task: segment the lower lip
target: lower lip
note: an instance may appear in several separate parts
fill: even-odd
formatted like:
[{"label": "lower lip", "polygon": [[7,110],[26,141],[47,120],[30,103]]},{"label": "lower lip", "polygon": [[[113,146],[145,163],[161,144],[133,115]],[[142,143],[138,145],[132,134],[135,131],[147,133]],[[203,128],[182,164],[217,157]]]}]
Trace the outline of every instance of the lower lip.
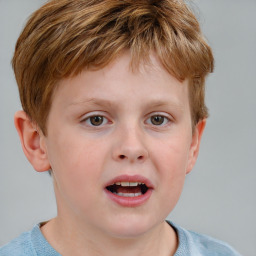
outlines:
[{"label": "lower lip", "polygon": [[149,199],[152,193],[152,189],[148,189],[146,193],[142,195],[133,197],[126,197],[120,196],[109,191],[110,190],[105,189],[105,191],[108,197],[113,201],[121,206],[128,207],[137,207],[142,205],[146,203]]}]

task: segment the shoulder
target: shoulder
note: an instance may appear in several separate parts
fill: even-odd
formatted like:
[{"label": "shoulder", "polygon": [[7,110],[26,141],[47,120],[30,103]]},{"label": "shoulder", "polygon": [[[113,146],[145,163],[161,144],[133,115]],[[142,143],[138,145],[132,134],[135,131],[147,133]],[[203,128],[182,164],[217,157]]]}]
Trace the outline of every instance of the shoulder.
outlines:
[{"label": "shoulder", "polygon": [[0,249],[0,256],[46,256],[44,255],[51,256],[60,256],[60,254],[50,245],[41,232],[40,227],[43,223],[36,225],[31,231],[23,233],[20,236],[1,248]]},{"label": "shoulder", "polygon": [[233,249],[230,245],[224,242],[208,236],[206,235],[199,234],[195,232],[189,231],[187,231],[187,235],[190,236],[192,244],[196,246],[199,251],[201,252],[204,256],[206,252],[209,253],[213,253],[210,255],[227,256],[239,256],[240,254]]},{"label": "shoulder", "polygon": [[185,255],[189,255],[194,256],[194,255],[201,256],[199,255],[216,256],[241,256],[238,252],[234,250],[231,246],[224,242],[206,235],[201,234],[191,231],[185,230],[187,229],[182,228],[175,224],[169,222],[169,223],[176,231],[178,235],[179,239],[179,246],[175,256]]},{"label": "shoulder", "polygon": [[31,240],[31,232],[26,232],[22,234],[17,238],[13,240],[9,243],[0,248],[0,256],[32,256],[36,255],[33,249],[32,243]]}]

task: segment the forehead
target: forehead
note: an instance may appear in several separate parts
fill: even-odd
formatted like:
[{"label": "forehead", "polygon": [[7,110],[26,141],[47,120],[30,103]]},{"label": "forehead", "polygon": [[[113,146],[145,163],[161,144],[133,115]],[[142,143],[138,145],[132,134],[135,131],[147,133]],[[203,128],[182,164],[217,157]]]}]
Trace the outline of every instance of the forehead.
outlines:
[{"label": "forehead", "polygon": [[140,100],[151,103],[154,105],[158,105],[162,102],[167,102],[182,106],[188,104],[188,81],[186,80],[181,82],[169,73],[165,69],[155,55],[151,53],[149,61],[142,61],[138,67],[131,66],[131,64],[129,52],[126,52],[108,65],[98,70],[85,70],[76,76],[74,77],[64,79],[60,81],[53,95],[53,106],[57,102],[62,102],[65,106],[74,105],[85,102],[95,103],[100,101],[107,104],[107,102],[113,104],[122,102],[123,99],[129,97],[131,101]]}]

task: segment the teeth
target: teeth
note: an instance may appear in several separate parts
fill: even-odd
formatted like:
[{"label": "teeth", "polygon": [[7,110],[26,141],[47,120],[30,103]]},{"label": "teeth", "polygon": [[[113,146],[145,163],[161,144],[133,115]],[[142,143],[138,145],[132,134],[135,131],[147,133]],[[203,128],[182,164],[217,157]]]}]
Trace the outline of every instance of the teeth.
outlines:
[{"label": "teeth", "polygon": [[116,182],[115,185],[121,185],[123,187],[129,187],[127,186],[135,187],[139,185],[141,185],[145,183],[137,182]]},{"label": "teeth", "polygon": [[120,182],[121,187],[122,186],[126,186],[125,187],[129,186],[129,182]]},{"label": "teeth", "polygon": [[119,196],[126,197],[136,197],[142,195],[142,193],[118,193],[115,192],[113,193]]},{"label": "teeth", "polygon": [[135,187],[139,185],[139,183],[137,182],[129,182],[129,186]]}]

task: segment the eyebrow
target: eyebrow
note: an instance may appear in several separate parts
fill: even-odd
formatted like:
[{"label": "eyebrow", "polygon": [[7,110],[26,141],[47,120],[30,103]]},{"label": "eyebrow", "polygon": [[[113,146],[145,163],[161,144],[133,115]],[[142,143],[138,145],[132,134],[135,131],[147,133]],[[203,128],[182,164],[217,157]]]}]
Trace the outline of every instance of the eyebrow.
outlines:
[{"label": "eyebrow", "polygon": [[[178,110],[182,110],[184,109],[184,105],[174,99],[170,99],[172,98],[168,99],[149,99],[149,103],[148,101],[145,105],[145,108],[151,109],[156,108],[162,107],[169,106]],[[101,98],[88,98],[90,99],[81,100],[74,102],[70,103],[67,107],[87,105],[88,104],[92,106],[107,107],[115,107],[117,103],[116,103],[111,100],[111,101]]]},{"label": "eyebrow", "polygon": [[109,100],[104,99],[88,98],[90,99],[75,101],[77,102],[73,102],[67,105],[70,106],[74,106],[87,104],[99,106],[109,106],[109,107],[113,105],[113,102],[111,101],[107,101]]},{"label": "eyebrow", "polygon": [[184,109],[184,105],[179,102],[175,101],[177,100],[171,99],[166,99],[162,100],[153,100],[145,105],[149,108],[156,108],[160,107],[169,106],[176,108],[176,109],[180,110]]}]

